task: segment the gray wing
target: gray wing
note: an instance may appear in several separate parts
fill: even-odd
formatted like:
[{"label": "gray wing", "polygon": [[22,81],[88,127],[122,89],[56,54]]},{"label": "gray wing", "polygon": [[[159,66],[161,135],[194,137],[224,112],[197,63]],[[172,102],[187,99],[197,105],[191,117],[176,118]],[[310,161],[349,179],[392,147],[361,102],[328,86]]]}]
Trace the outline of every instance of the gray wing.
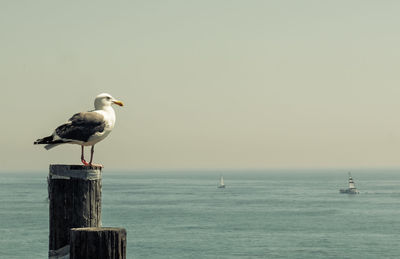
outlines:
[{"label": "gray wing", "polygon": [[86,142],[90,137],[96,133],[104,131],[105,126],[104,116],[98,113],[94,112],[82,112],[73,115],[69,120],[69,122],[58,127],[55,131],[58,136],[62,138],[67,139],[76,140]]}]

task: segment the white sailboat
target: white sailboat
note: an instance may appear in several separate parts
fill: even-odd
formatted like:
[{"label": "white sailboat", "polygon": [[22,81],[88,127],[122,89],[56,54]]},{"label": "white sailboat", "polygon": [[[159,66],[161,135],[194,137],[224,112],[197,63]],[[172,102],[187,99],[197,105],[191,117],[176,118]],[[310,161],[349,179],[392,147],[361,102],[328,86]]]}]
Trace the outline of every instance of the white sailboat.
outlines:
[{"label": "white sailboat", "polygon": [[218,188],[225,188],[224,180],[222,175],[221,174],[219,185],[218,183]]},{"label": "white sailboat", "polygon": [[345,189],[340,189],[340,193],[355,194],[359,194],[359,192],[355,186],[355,184],[352,177],[350,171],[349,173],[349,188]]}]

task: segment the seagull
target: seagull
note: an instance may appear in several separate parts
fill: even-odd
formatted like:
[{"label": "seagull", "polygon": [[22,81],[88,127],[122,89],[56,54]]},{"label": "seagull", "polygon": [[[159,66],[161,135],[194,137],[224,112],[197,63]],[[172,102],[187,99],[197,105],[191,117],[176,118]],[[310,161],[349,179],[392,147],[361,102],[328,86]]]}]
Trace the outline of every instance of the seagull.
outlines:
[{"label": "seagull", "polygon": [[[81,145],[81,162],[85,165],[93,166],[92,165],[94,150],[94,145],[108,136],[114,127],[116,118],[114,109],[112,107],[112,103],[123,107],[123,103],[113,98],[110,94],[102,93],[95,98],[94,105],[95,109],[91,111],[76,113],[66,123],[61,125],[55,129],[52,135],[36,140],[33,144],[45,144],[45,148],[48,150],[59,145],[67,143]],[[91,154],[89,163],[88,164],[84,158],[84,146],[91,146]],[[94,165],[98,167],[102,165]]]}]

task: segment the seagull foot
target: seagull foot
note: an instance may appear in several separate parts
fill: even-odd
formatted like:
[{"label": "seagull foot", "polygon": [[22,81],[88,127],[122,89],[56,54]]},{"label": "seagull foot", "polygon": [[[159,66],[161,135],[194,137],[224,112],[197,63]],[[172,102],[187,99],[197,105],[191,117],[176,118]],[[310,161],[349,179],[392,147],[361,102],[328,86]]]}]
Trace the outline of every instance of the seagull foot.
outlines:
[{"label": "seagull foot", "polygon": [[81,159],[81,162],[86,166],[91,165],[84,160],[84,159]]}]

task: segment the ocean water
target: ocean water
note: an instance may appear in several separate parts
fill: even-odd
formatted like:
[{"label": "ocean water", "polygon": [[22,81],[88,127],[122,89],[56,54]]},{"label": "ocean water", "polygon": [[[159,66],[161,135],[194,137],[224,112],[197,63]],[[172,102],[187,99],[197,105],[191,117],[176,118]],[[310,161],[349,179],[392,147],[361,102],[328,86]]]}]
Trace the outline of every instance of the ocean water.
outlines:
[{"label": "ocean water", "polygon": [[[103,192],[102,215],[103,226],[124,227],[127,231],[127,258],[335,258],[400,258],[400,171],[378,170],[354,170],[352,175],[360,191],[359,195],[339,194],[338,189],[347,187],[347,172],[342,170],[282,171],[245,171],[115,172],[103,170]],[[0,258],[14,259],[27,258],[46,258],[48,249],[48,213],[46,173],[0,173]],[[216,189],[221,173],[224,177],[227,189]]]}]

